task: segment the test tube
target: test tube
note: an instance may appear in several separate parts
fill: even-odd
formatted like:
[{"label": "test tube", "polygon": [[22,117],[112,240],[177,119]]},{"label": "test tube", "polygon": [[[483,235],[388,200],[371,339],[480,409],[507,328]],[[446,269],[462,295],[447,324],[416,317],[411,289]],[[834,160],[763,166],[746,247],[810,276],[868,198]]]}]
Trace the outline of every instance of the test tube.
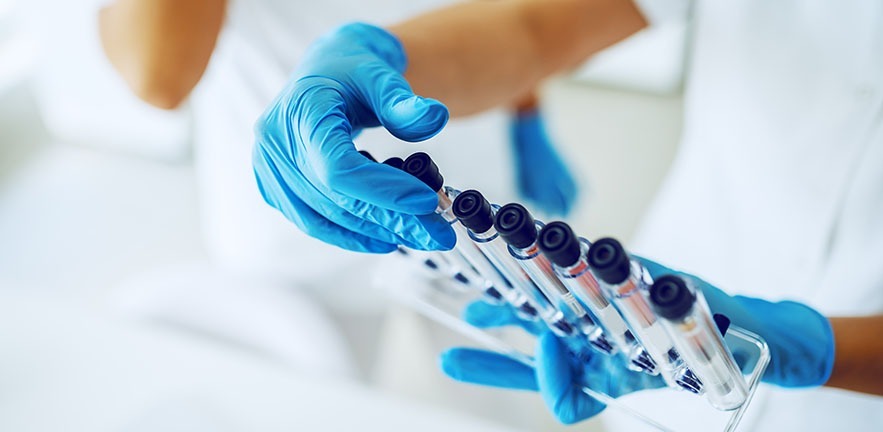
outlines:
[{"label": "test tube", "polygon": [[557,278],[587,306],[596,319],[596,323],[604,329],[606,335],[629,360],[628,367],[633,370],[646,372],[652,375],[658,374],[655,362],[634,337],[620,314],[604,295],[597,280],[590,271],[586,257],[590,243],[585,239],[579,238],[567,223],[555,221],[545,225],[540,231],[537,243],[541,251],[552,262]]},{"label": "test tube", "polygon": [[511,256],[506,243],[502,240],[494,227],[494,217],[493,208],[480,192],[473,190],[467,190],[458,195],[453,204],[453,211],[455,215],[467,229],[468,236],[506,280],[508,286],[522,294],[524,301],[523,305],[514,305],[517,311],[520,307],[528,306],[538,311],[540,317],[555,334],[567,340],[571,340],[580,334],[577,330],[566,318],[563,312],[555,308],[550,300],[533,282],[530,278]]},{"label": "test tube", "polygon": [[[418,261],[427,270],[431,273],[443,274],[450,277],[459,284],[468,286],[471,282],[464,276],[458,277],[455,270],[445,257],[439,254],[429,252],[415,251],[409,251],[406,247],[399,246],[396,250],[397,253],[404,257]],[[401,169],[404,161],[398,157],[392,157],[383,161],[382,163],[393,167],[397,169]],[[377,162],[375,158],[368,152],[363,149],[358,152],[370,160]]]},{"label": "test tube", "polygon": [[451,210],[452,200],[444,186],[444,178],[439,171],[438,167],[434,162],[429,155],[423,152],[418,152],[409,156],[404,161],[402,169],[406,172],[419,179],[437,193],[438,197],[438,206],[435,212],[440,215],[447,221],[452,224],[457,221]]},{"label": "test tube", "polygon": [[602,328],[598,326],[582,305],[556,275],[548,258],[541,254],[537,241],[542,224],[534,220],[530,213],[521,204],[511,203],[502,207],[496,214],[494,227],[508,245],[510,254],[548,298],[552,299],[571,321],[577,323],[592,345],[600,351],[609,354],[613,353],[617,347],[608,340]]},{"label": "test tube", "polygon": [[713,319],[709,308],[701,291],[697,290],[688,279],[672,275],[666,275],[656,280],[650,288],[649,297],[654,310],[661,318],[664,327],[671,337],[677,350],[701,382],[711,404],[716,408],[722,410],[733,410],[741,407],[747,397],[748,391],[741,373],[728,349],[726,349],[722,336]]},{"label": "test tube", "polygon": [[633,334],[655,362],[667,384],[673,388],[682,388],[696,394],[703,392],[701,384],[692,372],[688,369],[675,348],[673,342],[653,312],[646,297],[648,288],[653,283],[648,271],[638,262],[630,257],[619,242],[611,238],[602,238],[591,245],[588,251],[587,262],[597,278],[607,297],[612,301],[630,327]]},{"label": "test tube", "polygon": [[[439,200],[436,213],[443,217],[452,227],[457,238],[454,250],[449,254],[444,254],[445,258],[449,259],[456,268],[460,269],[460,274],[469,273],[468,278],[474,282],[482,292],[486,301],[497,304],[507,301],[514,301],[506,290],[494,276],[497,272],[491,271],[493,267],[469,240],[465,229],[454,215],[452,210],[453,200],[460,192],[444,185],[444,179],[437,166],[428,154],[420,151],[411,155],[403,161],[402,169],[417,178],[436,191]],[[530,320],[537,319],[537,311],[526,308],[517,312],[521,318]]]}]

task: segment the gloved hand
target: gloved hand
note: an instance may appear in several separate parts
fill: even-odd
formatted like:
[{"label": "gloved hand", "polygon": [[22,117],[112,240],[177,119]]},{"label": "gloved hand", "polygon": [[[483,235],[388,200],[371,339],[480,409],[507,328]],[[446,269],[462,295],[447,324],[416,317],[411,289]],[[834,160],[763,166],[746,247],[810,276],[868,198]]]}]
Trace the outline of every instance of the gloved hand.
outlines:
[{"label": "gloved hand", "polygon": [[539,391],[547,406],[559,421],[565,424],[571,424],[593,416],[601,412],[606,406],[582,391],[585,382],[592,389],[616,397],[644,389],[658,388],[666,385],[661,378],[629,370],[621,359],[586,350],[578,357],[568,350],[566,343],[538,323],[523,321],[506,305],[496,306],[481,302],[469,304],[464,313],[464,320],[480,328],[517,325],[538,336],[535,354],[536,370],[504,355],[495,352],[469,348],[452,348],[441,355],[441,366],[445,374],[459,381],[497,387],[525,390]]},{"label": "gloved hand", "polygon": [[510,129],[510,134],[516,166],[516,177],[519,194],[526,200],[534,204],[541,210],[551,216],[566,216],[572,209],[577,197],[578,187],[566,164],[562,160],[547,136],[541,115],[535,107],[514,115]]},{"label": "gloved hand", "polygon": [[434,213],[438,202],[436,192],[412,176],[389,166],[370,161],[355,150],[352,140],[363,128],[383,126],[400,139],[413,142],[428,139],[440,131],[448,121],[448,110],[440,102],[416,96],[402,75],[406,65],[406,56],[399,41],[384,29],[357,23],[340,27],[313,44],[289,83],[262,115],[255,126],[256,138],[253,155],[253,167],[260,191],[265,200],[306,233],[328,243],[356,251],[381,253],[392,252],[399,243],[418,250],[447,250],[453,247],[455,236],[450,226]]},{"label": "gloved hand", "polygon": [[738,295],[732,296],[694,276],[670,269],[647,259],[640,260],[655,279],[668,273],[692,279],[696,287],[702,291],[713,313],[722,314],[729,318],[732,324],[757,334],[767,342],[771,351],[771,361],[761,381],[783,387],[811,387],[823,385],[829,379],[834,363],[834,341],[832,328],[828,319],[807,305],[792,301],[771,302],[766,300]]},{"label": "gloved hand", "polygon": [[[466,348],[454,348],[443,354],[441,360],[443,371],[454,379],[472,383],[517,389],[538,390],[552,413],[562,422],[568,424],[588,418],[600,412],[604,406],[579,390],[582,383],[590,383],[591,387],[616,397],[639,390],[661,387],[665,384],[659,379],[625,369],[620,360],[598,354],[591,357],[588,361],[577,364],[558,338],[546,331],[541,331],[536,351],[536,371],[498,353]],[[834,342],[831,328],[827,319],[808,306],[791,301],[773,302],[742,296],[732,296],[693,276],[671,270],[655,262],[641,259],[654,278],[667,274],[676,274],[691,278],[702,291],[713,313],[725,314],[733,324],[758,334],[766,340],[771,350],[771,362],[762,378],[764,382],[786,387],[808,387],[823,385],[830,376],[833,365]],[[470,305],[463,318],[478,327],[516,324],[531,330],[510,312],[502,310],[505,306]]]}]

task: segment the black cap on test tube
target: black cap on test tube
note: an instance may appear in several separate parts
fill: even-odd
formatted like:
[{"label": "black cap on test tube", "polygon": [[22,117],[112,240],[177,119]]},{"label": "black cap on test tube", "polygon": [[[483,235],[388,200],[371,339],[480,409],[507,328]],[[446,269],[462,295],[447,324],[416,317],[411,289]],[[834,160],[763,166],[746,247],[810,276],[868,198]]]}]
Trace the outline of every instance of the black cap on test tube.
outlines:
[{"label": "black cap on test tube", "polygon": [[630,258],[620,243],[616,240],[612,238],[602,238],[593,243],[588,252],[588,264],[598,277],[606,283],[613,285],[617,285],[626,281],[630,275]]},{"label": "black cap on test tube", "polygon": [[684,318],[689,312],[696,300],[696,295],[687,285],[683,278],[672,275],[666,275],[657,279],[649,289],[650,302],[655,312],[660,316],[669,320],[679,320]]},{"label": "black cap on test tube", "polygon": [[364,150],[359,150],[358,152],[373,162],[377,162],[377,161],[368,151]]},{"label": "black cap on test tube", "polygon": [[541,251],[555,264],[561,267],[570,267],[577,263],[580,257],[581,251],[581,247],[579,239],[567,223],[556,221],[548,224],[540,230],[538,238],[538,245]]},{"label": "black cap on test tube", "polygon": [[467,228],[476,233],[483,233],[489,230],[493,226],[494,222],[492,211],[490,204],[481,193],[475,190],[468,190],[459,194],[453,202],[452,209],[453,213],[461,222]]},{"label": "black cap on test tube", "polygon": [[434,191],[438,191],[444,184],[444,179],[437,166],[432,160],[429,155],[423,152],[419,152],[411,155],[404,161],[403,170],[417,178],[427,185]]},{"label": "black cap on test tube", "polygon": [[404,161],[402,158],[398,157],[391,157],[382,162],[384,163],[382,164],[388,165],[394,168],[398,169],[402,169],[403,167]]},{"label": "black cap on test tube", "polygon": [[522,249],[528,247],[536,241],[537,237],[537,232],[535,222],[530,213],[522,206],[516,203],[511,203],[502,207],[496,214],[494,226],[501,236],[507,243],[515,248]]}]

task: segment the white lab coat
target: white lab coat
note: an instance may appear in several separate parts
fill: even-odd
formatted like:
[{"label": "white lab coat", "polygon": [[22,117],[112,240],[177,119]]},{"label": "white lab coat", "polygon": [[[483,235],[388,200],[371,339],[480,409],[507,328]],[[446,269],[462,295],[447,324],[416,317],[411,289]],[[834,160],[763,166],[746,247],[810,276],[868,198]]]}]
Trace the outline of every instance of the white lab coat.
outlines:
[{"label": "white lab coat", "polygon": [[[729,292],[774,299],[795,298],[833,317],[883,313],[883,32],[883,3],[869,0],[828,1],[824,0],[734,0],[730,1],[697,1],[694,13],[695,22],[694,47],[688,71],[683,142],[668,177],[644,221],[633,247],[636,252],[698,275]],[[755,402],[741,430],[780,431],[883,430],[883,399],[828,389],[789,391],[765,387]]]},{"label": "white lab coat", "polygon": [[[336,26],[356,20],[382,24],[394,22],[450,2],[443,0],[375,0],[367,2],[336,0],[317,2],[278,0],[232,1],[225,25],[207,71],[193,96],[197,169],[208,251],[217,261],[240,270],[282,276],[302,285],[316,285],[326,294],[347,293],[341,301],[353,301],[353,290],[323,289],[332,285],[357,285],[365,280],[362,272],[376,264],[377,257],[343,251],[307,237],[277,211],[264,203],[257,190],[251,165],[254,121],[284,86],[309,43]],[[393,156],[405,157],[415,151],[427,151],[434,157],[451,183],[466,188],[479,188],[498,201],[505,202],[515,198],[504,113],[492,112],[475,118],[453,121],[440,135],[423,144],[402,143],[381,129],[365,131],[356,141],[357,147],[369,150],[380,160]],[[357,302],[371,301],[360,297]]]},{"label": "white lab coat", "polygon": [[[695,9],[697,26],[688,82],[684,140],[674,166],[631,249],[699,275],[729,291],[774,298],[796,298],[830,314],[851,315],[883,312],[883,268],[879,262],[883,254],[883,138],[880,125],[883,100],[883,21],[882,4],[872,1],[789,0],[785,1],[735,0],[728,2],[700,1]],[[319,281],[338,265],[363,265],[370,259],[323,246],[305,236],[259,199],[250,168],[251,124],[284,83],[306,45],[332,25],[355,19],[385,23],[442,3],[433,0],[371,2],[371,6],[342,0],[320,3],[265,0],[233,3],[213,60],[195,95],[197,158],[210,252],[222,261],[254,270],[286,273],[300,280]],[[879,400],[826,389],[794,392],[765,389],[746,419],[743,430],[879,430],[883,405]],[[506,149],[499,113],[490,115],[497,127],[476,127],[454,139],[455,127],[449,127],[428,149],[457,184],[481,189],[501,202],[511,198],[509,158],[491,157]],[[377,147],[378,141],[395,141],[375,130],[359,142],[382,158],[410,153],[417,146]],[[475,170],[482,158],[492,162],[489,168]],[[460,158],[468,148],[473,159]],[[286,22],[277,17],[304,17]]]}]

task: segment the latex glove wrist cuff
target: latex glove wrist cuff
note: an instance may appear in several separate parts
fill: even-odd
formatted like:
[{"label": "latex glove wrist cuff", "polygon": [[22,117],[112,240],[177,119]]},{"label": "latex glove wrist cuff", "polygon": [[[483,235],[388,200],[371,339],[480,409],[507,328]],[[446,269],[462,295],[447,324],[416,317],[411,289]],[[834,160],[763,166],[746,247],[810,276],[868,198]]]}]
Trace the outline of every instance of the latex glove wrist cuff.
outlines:
[{"label": "latex glove wrist cuff", "polygon": [[833,330],[829,320],[815,309],[801,303],[791,301],[771,302],[760,299],[741,296],[733,296],[750,311],[759,324],[759,329],[778,329],[774,331],[759,331],[752,329],[753,325],[747,325],[746,329],[757,332],[769,342],[772,356],[770,365],[764,377],[765,382],[784,387],[815,387],[824,385],[830,378],[834,363],[835,344]]}]

